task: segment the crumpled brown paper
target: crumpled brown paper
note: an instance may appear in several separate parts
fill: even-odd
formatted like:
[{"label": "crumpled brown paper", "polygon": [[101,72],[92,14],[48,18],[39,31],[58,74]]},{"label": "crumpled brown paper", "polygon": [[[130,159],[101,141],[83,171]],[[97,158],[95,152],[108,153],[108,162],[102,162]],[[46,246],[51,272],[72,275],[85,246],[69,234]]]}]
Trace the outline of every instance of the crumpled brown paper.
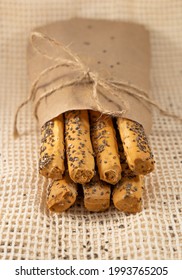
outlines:
[{"label": "crumpled brown paper", "polygon": [[[109,111],[120,111],[124,110],[123,117],[134,120],[142,124],[147,134],[150,132],[152,123],[150,105],[135,95],[137,94],[149,96],[150,76],[150,50],[149,33],[142,25],[119,21],[101,20],[85,19],[75,18],[70,20],[61,21],[37,28],[35,31],[45,34],[67,48],[78,57],[85,67],[85,71],[93,73],[98,79],[110,81],[118,81],[122,83],[122,89],[116,91],[117,95],[113,95],[108,89],[98,88],[97,93],[99,101],[103,108]],[[93,83],[77,83],[71,86],[65,87],[55,91],[50,95],[42,99],[37,109],[37,115],[41,126],[47,121],[68,110],[83,109],[90,109],[99,110],[93,96]],[[67,53],[58,45],[49,42],[38,37],[34,42],[40,52],[35,50],[31,42],[29,42],[27,56],[30,87],[40,74],[44,70],[48,67],[56,65],[57,59],[68,59]],[[42,96],[59,85],[77,77],[78,73],[76,68],[72,69],[63,66],[53,69],[39,79],[36,95],[34,102],[34,109],[38,100]]]}]

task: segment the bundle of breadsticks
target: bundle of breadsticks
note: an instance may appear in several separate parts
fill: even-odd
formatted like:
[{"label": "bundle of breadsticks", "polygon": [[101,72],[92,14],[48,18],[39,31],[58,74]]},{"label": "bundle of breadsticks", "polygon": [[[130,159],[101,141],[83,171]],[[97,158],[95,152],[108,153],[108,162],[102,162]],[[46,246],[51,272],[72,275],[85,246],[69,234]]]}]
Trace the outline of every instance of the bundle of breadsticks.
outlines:
[{"label": "bundle of breadsticks", "polygon": [[49,209],[54,212],[61,212],[66,210],[74,204],[77,198],[78,188],[82,188],[84,204],[85,208],[94,212],[104,211],[109,208],[110,204],[111,198],[115,207],[120,211],[127,213],[136,213],[141,211],[142,205],[142,194],[144,186],[144,176],[154,170],[154,159],[146,136],[142,125],[132,120],[121,118],[113,118],[110,116],[101,114],[100,112],[83,110],[76,110],[64,113],[44,124],[41,131],[41,143],[39,165],[40,174],[46,177],[52,179],[48,192],[47,203]]}]

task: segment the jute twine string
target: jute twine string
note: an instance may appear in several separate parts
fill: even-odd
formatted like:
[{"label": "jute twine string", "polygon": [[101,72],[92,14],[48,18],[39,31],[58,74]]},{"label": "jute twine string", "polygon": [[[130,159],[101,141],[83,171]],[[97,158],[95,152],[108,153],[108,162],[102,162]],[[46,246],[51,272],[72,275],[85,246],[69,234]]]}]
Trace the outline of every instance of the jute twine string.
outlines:
[{"label": "jute twine string", "polygon": [[[151,105],[158,109],[160,113],[166,116],[182,121],[182,117],[171,113],[164,109],[148,96],[148,94],[142,90],[137,88],[134,86],[121,81],[117,81],[105,78],[101,78],[98,73],[91,71],[80,59],[76,54],[71,51],[69,47],[63,45],[59,42],[45,34],[38,32],[32,32],[30,37],[32,45],[36,52],[48,59],[55,62],[52,66],[48,67],[41,72],[36,79],[32,85],[31,89],[30,94],[27,99],[18,106],[15,116],[14,123],[14,137],[19,136],[17,125],[17,121],[20,110],[31,101],[35,101],[36,94],[38,90],[38,86],[42,78],[43,77],[51,72],[55,69],[63,67],[68,67],[70,71],[67,75],[69,79],[66,83],[62,81],[59,85],[47,90],[41,95],[37,99],[35,104],[34,115],[38,121],[38,113],[37,115],[38,108],[42,100],[50,96],[59,90],[70,86],[74,86],[82,84],[88,84],[92,85],[92,97],[96,104],[97,110],[105,114],[117,117],[122,117],[124,113],[128,110],[127,105],[123,101],[121,92],[123,92],[136,98],[144,101],[149,105]],[[107,92],[111,95],[117,97],[120,101],[122,105],[122,110],[118,111],[111,111],[105,110],[99,100],[98,93],[98,88]],[[39,38],[49,43],[54,47],[56,46],[60,48],[64,52],[68,55],[69,58],[62,58],[61,56],[55,57],[51,56],[44,50],[40,49],[38,45],[35,42],[34,38]],[[73,73],[77,73],[76,77],[72,78],[71,77]]]}]

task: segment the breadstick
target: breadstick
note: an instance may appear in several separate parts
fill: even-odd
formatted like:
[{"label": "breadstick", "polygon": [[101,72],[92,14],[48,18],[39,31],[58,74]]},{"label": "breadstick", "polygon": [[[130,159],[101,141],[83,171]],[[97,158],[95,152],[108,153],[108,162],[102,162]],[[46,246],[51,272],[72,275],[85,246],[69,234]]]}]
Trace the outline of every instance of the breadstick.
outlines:
[{"label": "breadstick", "polygon": [[144,176],[142,175],[138,175],[134,174],[134,172],[130,170],[128,165],[126,161],[126,159],[121,141],[118,138],[118,144],[119,148],[121,165],[122,169],[122,178],[119,183],[115,186],[113,192],[112,197],[114,205],[117,209],[126,213],[136,213],[141,211],[141,206],[142,194],[143,190]]},{"label": "breadstick", "polygon": [[94,212],[104,211],[109,208],[110,204],[111,186],[108,184],[100,180],[98,175],[96,175],[90,182],[84,185],[83,184],[84,200],[84,204],[87,210]]},{"label": "breadstick", "polygon": [[88,116],[88,112],[85,110],[79,110],[75,111],[65,112],[65,133],[66,137],[65,139],[66,145],[67,159],[69,174],[71,178],[74,182],[82,184],[86,183],[90,181],[94,175],[94,169],[95,167],[93,151],[90,136],[90,128]]},{"label": "breadstick", "polygon": [[144,175],[150,173],[154,168],[154,162],[153,155],[152,153],[146,136],[142,125],[136,122],[126,119],[118,118],[117,121],[119,131],[121,139],[123,144],[124,150],[128,164],[130,169],[137,174],[142,174]]},{"label": "breadstick", "polygon": [[39,169],[39,173],[44,176],[48,178],[57,179],[61,179],[65,170],[64,161],[64,125],[63,116],[61,115],[47,122],[42,126],[41,133],[41,145],[40,150]]},{"label": "breadstick", "polygon": [[121,176],[121,167],[118,152],[117,142],[116,140],[115,131],[113,125],[112,120],[110,116],[103,115],[99,112],[94,111],[90,111],[91,131],[91,137],[94,150],[96,157],[97,165],[100,179],[104,181],[114,185],[120,180]]},{"label": "breadstick", "polygon": [[72,206],[76,200],[77,194],[77,186],[70,178],[68,174],[68,172],[67,171],[63,179],[53,181],[49,188],[49,192],[47,202],[48,207],[51,211],[56,212],[62,212],[66,210]]},{"label": "breadstick", "polygon": [[144,176],[142,175],[135,175],[134,177],[130,179],[129,177],[122,178],[120,182],[114,187],[113,194],[113,201],[114,205],[117,209],[126,213],[136,213],[141,211],[141,205],[143,186]]}]

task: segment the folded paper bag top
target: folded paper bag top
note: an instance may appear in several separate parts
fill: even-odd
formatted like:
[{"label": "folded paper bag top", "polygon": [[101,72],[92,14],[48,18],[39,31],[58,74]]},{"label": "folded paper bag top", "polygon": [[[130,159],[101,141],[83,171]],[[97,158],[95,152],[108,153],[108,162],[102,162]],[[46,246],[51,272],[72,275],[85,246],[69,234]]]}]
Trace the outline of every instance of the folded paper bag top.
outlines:
[{"label": "folded paper bag top", "polygon": [[[149,104],[142,99],[137,95],[149,96],[150,64],[150,51],[149,34],[143,26],[138,24],[116,21],[105,20],[83,19],[76,18],[74,19],[57,22],[34,29],[34,35],[28,45],[27,57],[28,61],[28,70],[30,86],[37,80],[34,102],[34,109],[36,108],[40,126],[42,126],[47,121],[68,110],[86,109],[105,110],[109,112],[123,112],[123,117],[137,121],[143,125],[146,133],[150,132],[152,123],[151,118],[151,110]],[[98,102],[102,107],[98,108]],[[113,82],[116,87],[111,86]],[[43,34],[43,36],[35,36],[39,35]],[[42,76],[41,72],[45,72]]]}]

